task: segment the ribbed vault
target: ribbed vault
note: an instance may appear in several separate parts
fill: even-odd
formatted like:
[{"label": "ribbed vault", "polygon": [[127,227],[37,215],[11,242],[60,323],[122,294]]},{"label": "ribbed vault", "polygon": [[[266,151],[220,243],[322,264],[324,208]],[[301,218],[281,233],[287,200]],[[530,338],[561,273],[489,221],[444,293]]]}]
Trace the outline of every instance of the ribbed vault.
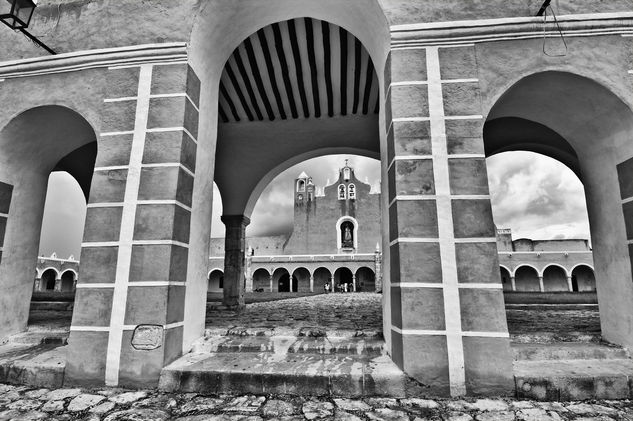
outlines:
[{"label": "ribbed vault", "polygon": [[310,18],[298,18],[272,24],[260,29],[242,42],[234,51],[225,65],[220,82],[219,114],[221,122],[226,123],[331,117],[353,115],[378,114],[378,82],[372,61],[367,51],[358,39],[343,28],[328,22]]}]

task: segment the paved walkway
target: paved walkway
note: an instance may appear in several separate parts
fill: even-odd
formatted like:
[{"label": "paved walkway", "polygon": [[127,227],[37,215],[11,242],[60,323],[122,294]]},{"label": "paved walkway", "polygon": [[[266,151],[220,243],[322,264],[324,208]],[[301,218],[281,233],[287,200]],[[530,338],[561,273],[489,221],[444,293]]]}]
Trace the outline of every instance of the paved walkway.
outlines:
[{"label": "paved walkway", "polygon": [[66,389],[53,390],[18,387],[0,384],[0,421],[17,421],[40,420],[59,421],[68,420],[103,421],[147,421],[151,420],[204,421],[313,420],[330,420],[353,421],[359,420],[394,421],[537,421],[560,420],[633,420],[633,403],[629,401],[604,401],[587,403],[571,402],[566,403],[521,401],[509,399],[494,399],[442,400],[369,398],[360,400],[280,396],[227,395],[217,396],[201,396],[194,394],[166,394],[153,391],[129,391],[118,389],[98,389],[94,390]]}]

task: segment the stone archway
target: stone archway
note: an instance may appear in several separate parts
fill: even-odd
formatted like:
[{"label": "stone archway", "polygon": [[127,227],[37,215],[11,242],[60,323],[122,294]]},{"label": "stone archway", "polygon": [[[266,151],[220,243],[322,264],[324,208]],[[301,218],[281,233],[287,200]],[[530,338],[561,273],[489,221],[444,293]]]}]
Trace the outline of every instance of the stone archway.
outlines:
[{"label": "stone archway", "polygon": [[55,269],[47,269],[42,273],[41,280],[41,286],[43,291],[55,291],[56,281],[59,275]]},{"label": "stone archway", "polygon": [[567,271],[563,267],[556,265],[550,265],[544,268],[542,278],[543,278],[544,292],[561,291],[569,291],[569,288],[567,280]]},{"label": "stone archway", "polygon": [[77,279],[76,276],[77,276],[75,272],[71,270],[67,270],[62,273],[61,278],[61,291],[66,292],[74,291],[73,290]]},{"label": "stone archway", "polygon": [[594,291],[596,290],[596,281],[593,269],[586,265],[577,265],[572,269],[571,273],[572,281],[572,285],[573,291],[585,292]]},{"label": "stone archway", "polygon": [[[316,3],[309,0],[292,1],[276,0],[263,4],[257,1],[249,0],[238,8],[225,8],[221,1],[211,1],[204,4],[192,30],[190,56],[192,66],[200,78],[203,89],[200,106],[201,115],[214,117],[201,120],[197,172],[209,174],[220,173],[214,166],[221,162],[223,130],[219,128],[220,124],[219,106],[221,97],[220,84],[227,61],[244,40],[254,35],[255,46],[259,43],[258,31],[263,30],[268,37],[273,24],[282,25],[284,33],[288,20],[294,20],[296,30],[302,32],[306,19],[328,22],[343,29],[357,38],[368,52],[377,69],[382,69],[386,60],[390,39],[387,21],[381,7],[377,1],[352,0],[346,2],[330,1]],[[204,304],[199,297],[195,280],[205,263],[203,256],[199,253],[188,262],[192,282],[187,289],[187,305],[184,343],[190,343],[202,334]],[[287,156],[281,161],[254,178],[264,186],[284,169],[308,158],[334,153],[368,153],[353,148],[343,147],[338,143],[333,147],[309,148],[309,152],[297,150]],[[197,232],[208,232],[209,203],[192,210],[192,226],[198,227]],[[374,139],[373,157],[378,157],[379,120],[376,116],[373,129],[366,133],[365,139]],[[306,140],[304,124],[294,124],[290,120],[285,126],[284,133],[295,132],[302,140]],[[210,198],[209,187],[198,183],[194,187],[194,195],[203,198]],[[203,234],[192,239],[192,248],[204,249],[209,241]],[[236,214],[248,217],[243,204],[233,209],[225,203],[224,214]],[[243,91],[247,94],[240,71],[235,61],[230,61]],[[384,93],[382,72],[376,72],[377,86]],[[294,56],[292,47],[284,43],[288,59]],[[277,97],[271,92],[268,96],[271,104],[277,106]],[[252,86],[259,102],[261,96],[255,82]],[[278,79],[278,88],[285,90],[285,81]],[[278,52],[271,43],[268,50],[275,56]],[[339,134],[346,125],[334,124]],[[350,139],[358,136],[359,132],[351,130]],[[322,119],[321,124],[326,126],[333,121]],[[258,137],[265,133],[258,129],[253,129]],[[255,204],[258,187],[254,190],[256,198],[247,203]],[[318,84],[322,84],[324,75],[320,73]],[[357,48],[357,44],[353,42],[350,51]],[[266,115],[268,110],[264,107],[259,109]],[[268,69],[263,59],[261,68]],[[295,98],[301,98],[301,93],[297,92]],[[259,170],[264,166],[250,166]],[[303,115],[303,106],[297,109]],[[313,25],[316,31],[322,27]],[[256,127],[258,123],[253,121],[252,127]],[[336,31],[336,36],[340,36],[341,31]],[[328,90],[320,85],[319,90]],[[283,148],[274,148],[279,153]],[[259,61],[259,50],[255,52]],[[239,167],[246,170],[249,165]],[[301,51],[301,57],[308,57]],[[226,271],[227,280],[231,275]],[[304,72],[310,68],[306,64]],[[328,95],[320,95],[321,100]],[[292,115],[292,110],[286,114]]]},{"label": "stone archway", "polygon": [[[43,105],[26,110],[13,117],[0,131],[0,195],[1,199],[0,212],[1,239],[0,287],[4,291],[0,298],[0,339],[26,328],[33,285],[32,274],[36,267],[45,198],[50,173],[57,170],[65,170],[77,180],[87,198],[91,185],[103,180],[93,180],[93,173],[97,151],[97,137],[94,129],[84,116],[69,108],[59,105]],[[42,289],[56,289],[54,281],[43,281]],[[90,233],[91,227],[87,226],[85,232]]]},{"label": "stone archway", "polygon": [[517,291],[532,292],[540,292],[540,284],[539,280],[540,276],[537,270],[530,266],[518,266],[514,271],[514,276],[516,288]]},{"label": "stone archway", "polygon": [[[596,274],[601,281],[597,285],[602,331],[605,339],[629,347],[633,346],[631,327],[633,322],[633,290],[629,251],[626,243],[633,233],[627,226],[629,219],[633,219],[633,210],[621,201],[633,195],[629,187],[633,176],[633,146],[630,141],[630,135],[633,131],[633,112],[616,94],[594,79],[569,72],[546,71],[528,75],[499,91],[485,93],[486,98],[496,98],[488,114],[484,128],[484,140],[487,156],[505,150],[530,150],[550,156],[566,164],[578,174],[585,188]],[[510,131],[512,126],[526,129]]]}]

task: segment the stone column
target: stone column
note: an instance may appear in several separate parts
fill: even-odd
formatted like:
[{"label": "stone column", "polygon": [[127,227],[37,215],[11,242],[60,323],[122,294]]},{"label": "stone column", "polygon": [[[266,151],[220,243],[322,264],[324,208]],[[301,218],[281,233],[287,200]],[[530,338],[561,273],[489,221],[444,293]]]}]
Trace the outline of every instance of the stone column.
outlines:
[{"label": "stone column", "polygon": [[510,279],[511,283],[511,287],[512,291],[516,291],[516,280],[514,276],[511,276]]},{"label": "stone column", "polygon": [[426,393],[452,396],[486,394],[492,395],[509,393],[514,390],[512,371],[512,356],[507,329],[494,226],[489,195],[483,139],[483,122],[474,46],[430,46],[392,49],[385,76],[387,144],[382,160],[387,167],[387,186],[389,209],[391,345],[391,355],[397,365],[422,384],[430,386]]},{"label": "stone column", "polygon": [[245,230],[251,220],[243,215],[224,215],[220,218],[226,227],[225,246],[225,257],[223,299],[223,304],[230,308],[239,308],[244,307],[244,288],[245,250]]},{"label": "stone column", "polygon": [[273,292],[273,287],[274,289],[273,282],[273,274],[271,274],[270,277],[270,292]]},{"label": "stone column", "polygon": [[310,275],[310,281],[309,279],[310,284],[309,289],[310,287],[310,292],[314,292],[314,277],[312,273]]},{"label": "stone column", "polygon": [[136,388],[156,387],[161,369],[181,355],[183,347],[183,329],[192,200],[197,144],[199,81],[189,66],[183,62],[167,64],[142,64],[104,69],[106,91],[101,116],[101,132],[88,206],[82,246],[80,271],[68,348],[65,384],[123,386]]},{"label": "stone column", "polygon": [[54,289],[55,292],[61,292],[62,288],[62,282],[61,278],[57,277],[55,280]]},{"label": "stone column", "polygon": [[41,278],[36,278],[34,283],[34,287],[33,290],[37,292],[41,291]]},{"label": "stone column", "polygon": [[539,286],[539,291],[541,292],[545,292],[543,276],[538,276]]},{"label": "stone column", "polygon": [[567,276],[567,280],[568,290],[569,292],[573,292],[573,287],[572,276]]},{"label": "stone column", "polygon": [[352,274],[352,281],[353,287],[352,292],[356,292],[357,287],[356,284],[356,278],[355,274]]}]

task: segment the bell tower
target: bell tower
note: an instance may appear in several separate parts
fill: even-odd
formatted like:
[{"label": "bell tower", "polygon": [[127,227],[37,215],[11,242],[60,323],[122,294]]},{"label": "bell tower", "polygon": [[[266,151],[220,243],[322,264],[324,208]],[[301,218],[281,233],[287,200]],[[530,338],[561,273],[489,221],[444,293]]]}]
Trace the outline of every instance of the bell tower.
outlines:
[{"label": "bell tower", "polygon": [[302,207],[306,205],[310,200],[314,198],[314,185],[311,178],[304,172],[302,172],[295,181],[294,198],[296,208],[297,207]]}]

